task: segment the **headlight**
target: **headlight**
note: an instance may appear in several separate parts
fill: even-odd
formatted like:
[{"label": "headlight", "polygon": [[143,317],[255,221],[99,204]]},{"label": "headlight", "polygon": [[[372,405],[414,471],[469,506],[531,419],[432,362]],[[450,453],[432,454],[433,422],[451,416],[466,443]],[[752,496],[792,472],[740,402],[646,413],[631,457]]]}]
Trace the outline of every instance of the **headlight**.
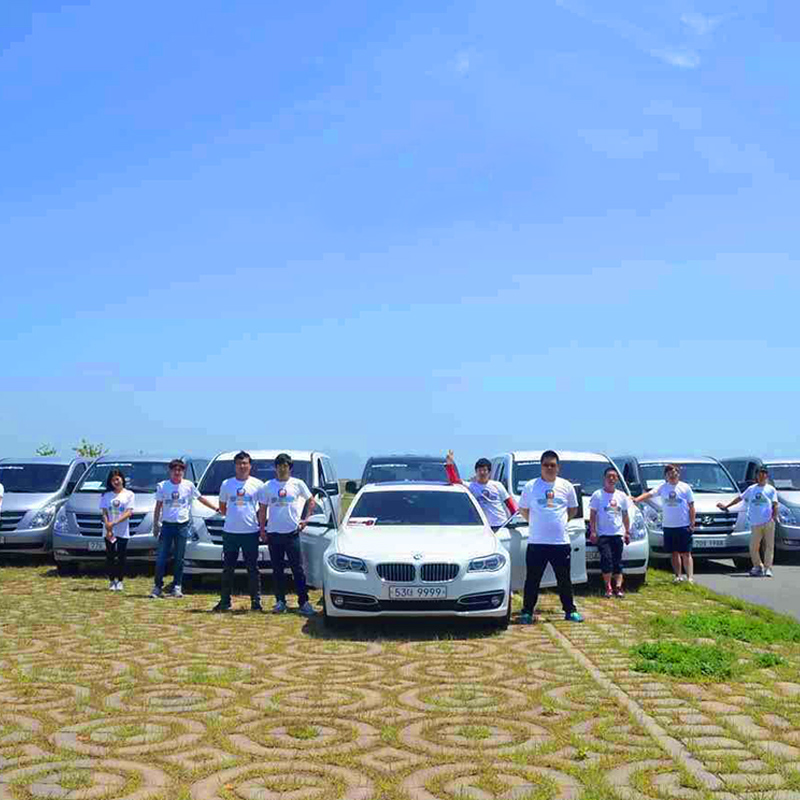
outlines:
[{"label": "headlight", "polygon": [[781,503],[778,503],[778,516],[779,520],[782,524],[795,526],[800,524],[800,520],[798,520],[798,514],[793,510]]},{"label": "headlight", "polygon": [[54,526],[54,531],[57,533],[62,534],[67,532],[67,514],[66,509],[63,505],[59,510],[56,515]]},{"label": "headlight", "polygon": [[494,572],[500,570],[506,563],[506,556],[500,553],[490,555],[474,559],[470,561],[468,571],[485,571]]},{"label": "headlight", "polygon": [[58,510],[59,506],[57,503],[52,503],[39,510],[31,520],[30,527],[35,528],[46,527],[52,522]]},{"label": "headlight", "polygon": [[655,530],[660,532],[663,528],[663,519],[662,512],[655,509],[655,508],[645,505],[643,511],[645,522],[647,527]]},{"label": "headlight", "polygon": [[639,541],[645,539],[647,535],[647,528],[644,517],[641,513],[635,513],[633,519],[630,530],[630,537],[631,541]]},{"label": "headlight", "polygon": [[328,556],[327,562],[333,570],[340,572],[358,572],[367,573],[367,567],[363,560],[338,553],[335,553]]}]

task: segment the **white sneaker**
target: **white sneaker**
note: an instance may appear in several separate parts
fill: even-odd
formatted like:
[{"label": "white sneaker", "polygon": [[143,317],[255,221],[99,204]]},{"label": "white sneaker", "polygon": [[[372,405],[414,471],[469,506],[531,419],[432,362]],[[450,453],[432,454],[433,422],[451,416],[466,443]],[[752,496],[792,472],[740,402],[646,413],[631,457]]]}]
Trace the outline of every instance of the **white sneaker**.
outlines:
[{"label": "white sneaker", "polygon": [[117,589],[117,581],[112,579],[109,583],[109,591],[116,591]]},{"label": "white sneaker", "polygon": [[773,573],[771,568],[765,568],[763,574],[764,577],[769,577],[769,578],[773,577]]},{"label": "white sneaker", "polygon": [[184,597],[181,586],[179,585],[174,585],[170,594],[171,598],[177,598],[179,599]]},{"label": "white sneaker", "polygon": [[122,581],[117,581],[116,586],[116,591],[121,592],[124,590],[124,586]]},{"label": "white sneaker", "polygon": [[684,577],[683,575],[679,575],[674,577],[673,582],[675,584],[683,582],[685,578]]},{"label": "white sneaker", "polygon": [[695,582],[693,577],[686,577],[685,580],[687,582],[690,584],[694,584]]}]

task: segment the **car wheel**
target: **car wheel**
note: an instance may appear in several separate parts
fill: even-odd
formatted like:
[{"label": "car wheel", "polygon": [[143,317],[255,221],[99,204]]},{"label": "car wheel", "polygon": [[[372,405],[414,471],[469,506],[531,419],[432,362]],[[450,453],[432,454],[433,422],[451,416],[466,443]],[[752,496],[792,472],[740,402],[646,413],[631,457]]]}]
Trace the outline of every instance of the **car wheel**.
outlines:
[{"label": "car wheel", "polygon": [[635,575],[625,575],[624,580],[624,588],[638,591],[640,589],[646,584],[646,574],[639,574]]},{"label": "car wheel", "polygon": [[71,562],[56,562],[56,566],[57,574],[61,577],[69,576],[77,574],[77,565]]},{"label": "car wheel", "polygon": [[751,558],[747,557],[735,557],[731,559],[738,570],[745,571],[749,571],[752,566]]}]

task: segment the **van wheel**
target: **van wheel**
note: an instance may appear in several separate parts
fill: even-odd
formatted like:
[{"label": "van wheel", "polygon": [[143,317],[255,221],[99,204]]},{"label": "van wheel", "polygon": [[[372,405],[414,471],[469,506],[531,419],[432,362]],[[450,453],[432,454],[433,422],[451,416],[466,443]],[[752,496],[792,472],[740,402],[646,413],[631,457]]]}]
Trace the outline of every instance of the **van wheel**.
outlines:
[{"label": "van wheel", "polygon": [[625,575],[624,577],[623,588],[638,591],[646,584],[646,574],[642,575]]},{"label": "van wheel", "polygon": [[736,568],[737,569],[743,571],[749,571],[752,566],[751,558],[747,557],[733,557],[732,560]]},{"label": "van wheel", "polygon": [[70,562],[56,562],[56,566],[57,574],[61,577],[69,576],[77,574],[77,564]]}]

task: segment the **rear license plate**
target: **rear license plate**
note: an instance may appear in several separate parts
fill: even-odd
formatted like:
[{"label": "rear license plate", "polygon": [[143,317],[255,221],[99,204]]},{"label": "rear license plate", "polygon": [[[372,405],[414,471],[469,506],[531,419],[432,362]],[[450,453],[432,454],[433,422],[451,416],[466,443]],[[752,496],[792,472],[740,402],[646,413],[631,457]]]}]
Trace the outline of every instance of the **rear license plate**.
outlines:
[{"label": "rear license plate", "polygon": [[697,542],[698,545],[707,547],[712,548],[721,548],[726,546],[726,539],[721,537],[717,538],[707,538],[699,539]]},{"label": "rear license plate", "polygon": [[88,544],[88,551],[105,551],[105,543],[102,541],[90,541]]},{"label": "rear license plate", "polygon": [[596,562],[601,560],[599,551],[586,551],[586,562]]},{"label": "rear license plate", "polygon": [[400,600],[425,600],[427,599],[438,600],[447,598],[447,586],[389,586],[389,599]]}]

